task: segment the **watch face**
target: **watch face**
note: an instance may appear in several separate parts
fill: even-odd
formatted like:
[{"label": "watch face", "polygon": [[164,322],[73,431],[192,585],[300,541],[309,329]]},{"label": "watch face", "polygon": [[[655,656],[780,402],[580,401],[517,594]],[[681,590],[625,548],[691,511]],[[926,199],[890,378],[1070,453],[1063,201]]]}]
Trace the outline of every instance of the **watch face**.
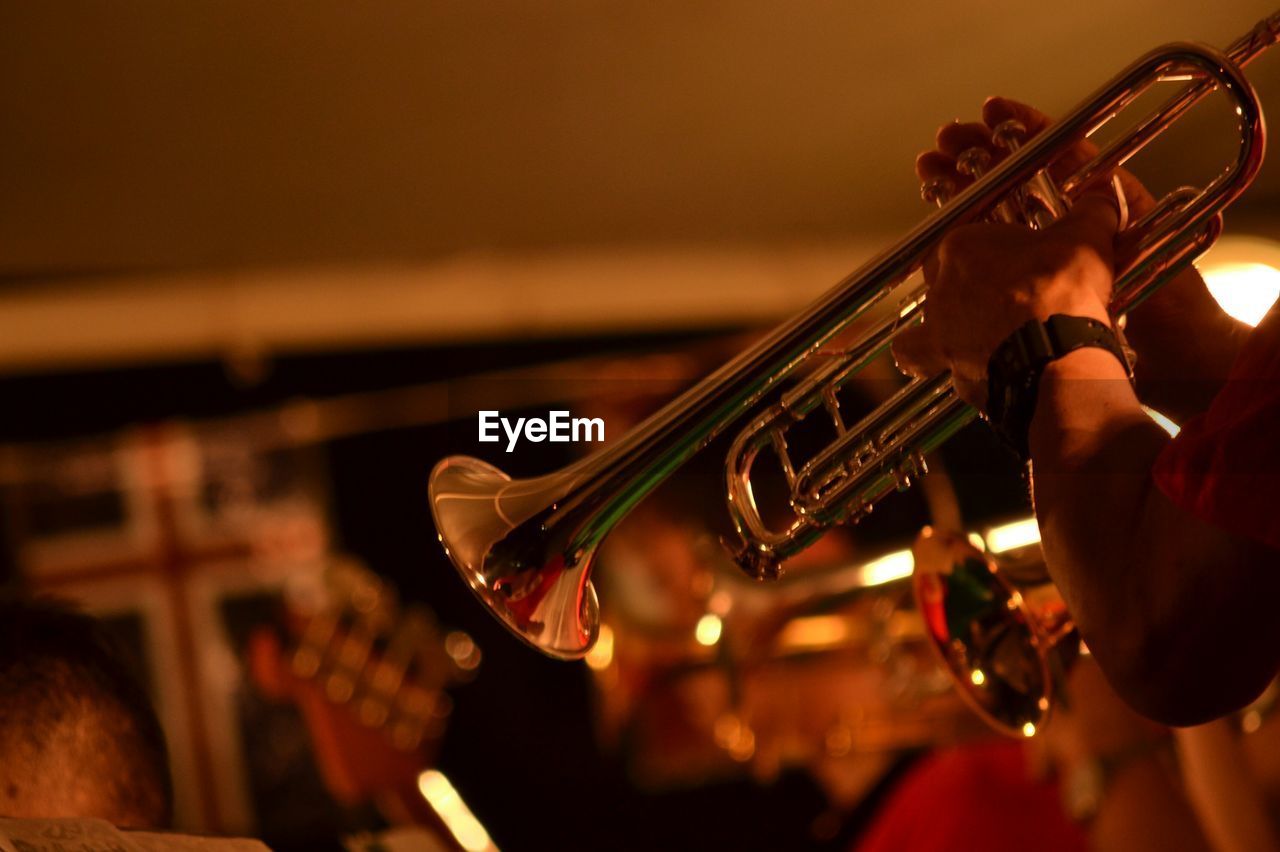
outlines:
[{"label": "watch face", "polygon": [[1081,822],[1091,819],[1097,812],[1100,806],[1104,789],[1104,774],[1101,764],[1096,760],[1091,759],[1083,762],[1074,767],[1064,780],[1062,791],[1064,808],[1071,819]]}]

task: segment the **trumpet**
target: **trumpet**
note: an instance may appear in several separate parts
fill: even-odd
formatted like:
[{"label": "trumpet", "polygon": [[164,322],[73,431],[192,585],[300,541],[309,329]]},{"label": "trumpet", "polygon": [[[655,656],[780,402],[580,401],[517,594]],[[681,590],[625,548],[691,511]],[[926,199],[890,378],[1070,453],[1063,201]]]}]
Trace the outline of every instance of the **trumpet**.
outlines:
[{"label": "trumpet", "polygon": [[1065,683],[1067,671],[1081,652],[1082,642],[1060,595],[1044,571],[1038,545],[1022,548],[1023,554],[1007,553],[1001,561],[957,535],[937,532],[927,526],[916,540],[912,587],[926,637],[961,698],[995,731],[1011,736],[1034,737],[1049,718],[1056,695]]},{"label": "trumpet", "polygon": [[[1013,217],[1031,227],[1041,227],[1065,210],[1085,188],[1105,178],[1177,122],[1191,107],[1216,90],[1230,99],[1236,120],[1237,146],[1229,163],[1210,182],[1171,191],[1146,215],[1125,227],[1126,254],[1117,264],[1112,314],[1119,319],[1209,247],[1222,229],[1222,211],[1245,190],[1260,169],[1266,137],[1261,105],[1242,68],[1280,38],[1280,11],[1263,21],[1224,51],[1191,43],[1173,43],[1142,56],[1050,127],[1030,139],[1016,122],[997,128],[994,137],[1010,154],[952,200],[938,187],[926,187],[927,199],[942,203],[931,217],[795,316],[601,452],[557,472],[517,481],[480,459],[456,455],[438,462],[430,477],[429,498],[440,542],[471,590],[513,634],[550,657],[579,659],[592,647],[599,630],[599,605],[590,575],[595,549],[617,522],[671,473],[776,390],[778,400],[753,418],[733,443],[726,465],[727,500],[738,538],[729,546],[738,564],[753,578],[776,578],[784,560],[808,546],[833,525],[860,520],[886,495],[905,488],[925,470],[925,457],[978,414],[956,397],[948,374],[911,381],[875,411],[851,424],[842,415],[837,395],[843,384],[889,348],[899,331],[920,321],[926,294],[917,274],[925,258],[956,227],[984,219]],[[1080,140],[1095,134],[1161,81],[1176,83],[1176,93],[1102,147],[1093,159],[1057,183],[1048,170]],[[757,462],[765,448],[772,449],[788,487],[789,520],[780,527],[767,524],[754,492]],[[836,437],[828,447],[797,466],[788,455],[787,431],[811,415],[829,417]],[[815,353],[855,322],[872,328],[838,357],[813,370]],[[810,370],[798,385],[780,388],[803,370]]]}]

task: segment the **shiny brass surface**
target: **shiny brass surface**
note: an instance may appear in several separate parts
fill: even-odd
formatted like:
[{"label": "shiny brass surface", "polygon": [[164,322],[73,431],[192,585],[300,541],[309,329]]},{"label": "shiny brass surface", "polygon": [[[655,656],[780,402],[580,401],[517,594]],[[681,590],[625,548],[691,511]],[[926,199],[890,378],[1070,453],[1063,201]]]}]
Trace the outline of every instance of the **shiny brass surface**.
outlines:
[{"label": "shiny brass surface", "polygon": [[[710,440],[749,414],[749,423],[733,444],[726,471],[729,508],[740,538],[730,546],[739,565],[754,578],[775,577],[781,562],[811,544],[832,525],[861,519],[884,496],[908,485],[923,469],[924,457],[977,415],[954,394],[948,375],[912,381],[876,411],[854,423],[845,422],[836,395],[842,385],[888,348],[899,331],[919,321],[925,293],[917,273],[926,257],[957,225],[1015,214],[1035,228],[1149,144],[1210,92],[1221,92],[1233,102],[1238,131],[1235,157],[1204,187],[1183,187],[1162,198],[1152,212],[1127,226],[1122,243],[1129,247],[1118,263],[1113,314],[1121,317],[1208,247],[1221,229],[1221,212],[1251,183],[1261,164],[1265,135],[1261,106],[1241,68],[1280,38],[1279,12],[1225,50],[1178,42],[1145,54],[1042,133],[1019,145],[1015,127],[1000,134],[1015,151],[952,200],[945,186],[927,188],[941,208],[900,242],[884,251],[802,312],[664,408],[613,446],[560,472],[515,481],[488,463],[461,455],[442,460],[431,474],[430,503],[440,540],[459,573],[492,613],[518,637],[552,657],[581,658],[599,634],[599,607],[590,577],[593,556],[601,540],[628,511]],[[1100,149],[1098,155],[1059,183],[1049,187],[1048,168],[1079,141],[1112,122],[1159,81],[1173,84],[1177,93]],[[753,489],[755,465],[766,447],[777,459],[789,488],[790,519],[777,527],[765,522]],[[837,435],[831,446],[799,466],[787,456],[786,430],[810,414],[829,417]],[[872,331],[815,370],[813,355],[851,324],[870,322]],[[808,376],[763,411],[750,414],[757,402],[805,369]]]},{"label": "shiny brass surface", "polygon": [[1047,580],[1034,585],[1016,584],[993,558],[962,538],[926,528],[916,542],[913,586],[924,629],[961,696],[993,729],[1012,736],[1033,737],[1047,721],[1067,667],[1079,653],[1080,643],[1073,624],[1057,591]]}]

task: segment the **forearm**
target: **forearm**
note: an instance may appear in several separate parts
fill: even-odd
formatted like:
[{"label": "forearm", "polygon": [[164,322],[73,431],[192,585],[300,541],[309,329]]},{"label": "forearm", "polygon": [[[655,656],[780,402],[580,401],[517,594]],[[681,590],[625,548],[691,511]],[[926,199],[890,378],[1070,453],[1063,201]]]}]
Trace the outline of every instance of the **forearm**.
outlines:
[{"label": "forearm", "polygon": [[1148,756],[1122,769],[1112,781],[1089,829],[1090,848],[1097,852],[1207,852],[1210,848],[1189,804],[1169,770],[1154,756]]},{"label": "forearm", "polygon": [[1240,740],[1239,730],[1232,719],[1221,719],[1207,725],[1175,731],[1188,797],[1207,836],[1212,839],[1215,852],[1278,852],[1280,845],[1271,817],[1271,810],[1261,786],[1253,775]]},{"label": "forearm", "polygon": [[1150,495],[1150,470],[1167,439],[1141,409],[1117,360],[1101,350],[1081,350],[1049,365],[1043,376],[1030,438],[1033,461],[1033,494],[1046,562],[1077,623],[1101,665],[1123,697],[1131,698],[1126,689],[1129,664],[1143,657],[1151,622],[1149,590],[1159,585],[1147,572],[1148,560],[1133,560],[1134,530],[1142,525]]},{"label": "forearm", "polygon": [[1048,566],[1095,657],[1118,692],[1142,713],[1172,724],[1190,724],[1218,716],[1246,702],[1275,672],[1275,634],[1268,596],[1279,591],[1274,564],[1258,563],[1255,548],[1180,511],[1153,485],[1151,467],[1170,439],[1142,410],[1117,360],[1101,350],[1080,350],[1052,364],[1045,373],[1031,433],[1035,502]]},{"label": "forearm", "polygon": [[1090,829],[1090,847],[1097,852],[1141,852],[1147,850],[1167,852],[1273,852],[1279,848],[1263,792],[1252,777],[1228,719],[1220,720],[1209,725],[1177,730],[1179,776],[1158,751],[1147,754],[1122,767],[1111,780]]}]

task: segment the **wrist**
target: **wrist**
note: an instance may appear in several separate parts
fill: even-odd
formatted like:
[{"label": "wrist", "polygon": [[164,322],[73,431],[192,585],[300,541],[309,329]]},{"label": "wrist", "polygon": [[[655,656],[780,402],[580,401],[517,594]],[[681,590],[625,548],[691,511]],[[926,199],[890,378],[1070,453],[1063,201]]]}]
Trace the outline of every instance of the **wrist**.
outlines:
[{"label": "wrist", "polygon": [[[1050,372],[1060,380],[1064,373],[1061,364],[1067,364],[1067,374],[1091,374],[1099,356],[1110,362],[1110,370],[1117,371],[1127,384],[1130,366],[1124,348],[1108,319],[1068,314],[1054,314],[1043,320],[1030,320],[1013,332],[993,353],[987,366],[988,385],[987,416],[999,435],[1025,462],[1029,457],[1029,437],[1035,416],[1040,409],[1041,388]],[[1087,352],[1092,357],[1077,360],[1076,355]]]},{"label": "wrist", "polygon": [[1108,352],[1091,348],[1074,351],[1047,366],[1041,379],[1040,391],[1030,429],[1030,445],[1038,466],[1067,464],[1093,457],[1112,436],[1136,424],[1155,426],[1141,406],[1123,366]]},{"label": "wrist", "polygon": [[1030,318],[1043,322],[1055,314],[1089,318],[1108,325],[1112,325],[1112,318],[1105,303],[1090,293],[1076,293],[1061,297],[1039,299],[1032,303],[1031,308],[1032,313]]},{"label": "wrist", "polygon": [[1080,381],[1093,381],[1122,380],[1128,384],[1128,374],[1124,367],[1114,355],[1102,349],[1091,347],[1072,351],[1046,365],[1042,378],[1042,387]]}]

